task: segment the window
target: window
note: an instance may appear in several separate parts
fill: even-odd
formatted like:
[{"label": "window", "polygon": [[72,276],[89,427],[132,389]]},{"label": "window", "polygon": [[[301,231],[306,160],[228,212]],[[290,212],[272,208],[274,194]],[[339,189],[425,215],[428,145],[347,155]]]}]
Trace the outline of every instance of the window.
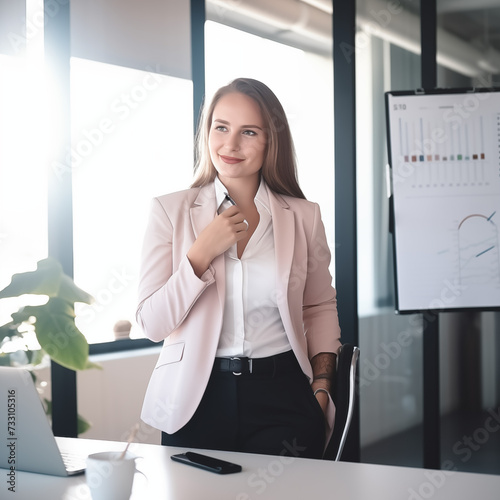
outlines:
[{"label": "window", "polygon": [[193,156],[192,85],[190,81],[149,72],[73,58],[71,62],[71,82],[72,132],[71,165],[73,176],[74,232],[74,275],[76,283],[95,297],[93,305],[77,305],[77,325],[91,343],[114,340],[113,328],[118,321],[129,321],[132,326],[131,338],[143,336],[134,319],[137,302],[137,291],[142,239],[148,216],[151,198],[165,193],[188,188],[192,175]]},{"label": "window", "polygon": [[[11,21],[19,24],[16,28],[12,27],[3,40],[9,42],[0,55],[0,160],[0,289],[5,287],[14,273],[34,270],[36,262],[47,256],[47,205],[46,140],[43,130],[45,112],[43,95],[44,89],[43,56],[43,38],[33,25],[31,35],[25,39],[20,32],[24,25],[23,18],[15,16]],[[0,325],[10,322],[10,314],[24,303],[14,298],[0,301]],[[38,6],[33,2],[27,2],[25,15],[30,19],[35,19]]]},{"label": "window", "polygon": [[[148,35],[168,32],[168,36],[157,38],[139,37],[144,44],[123,63],[139,68],[144,60],[158,60],[157,66],[141,70],[73,57],[71,61],[71,124],[72,142],[64,163],[53,161],[48,152],[54,135],[45,134],[51,115],[46,103],[49,89],[44,71],[44,21],[52,22],[58,11],[57,5],[52,9],[38,0],[3,5],[0,47],[0,166],[0,289],[8,284],[13,273],[34,269],[36,262],[46,257],[48,252],[47,194],[48,172],[61,178],[71,172],[73,181],[72,196],[74,223],[74,277],[76,284],[96,297],[93,305],[76,304],[77,324],[91,343],[113,340],[113,328],[118,320],[131,321],[131,338],[143,336],[134,321],[142,239],[152,197],[188,187],[192,176],[193,154],[192,83],[183,77],[190,65],[182,55],[189,50],[189,36],[183,26],[189,19],[189,9],[178,9],[171,3],[162,8],[177,15],[164,17],[150,13],[137,24],[148,27]],[[107,28],[98,34],[105,37],[108,45],[94,41],[90,52],[96,59],[111,57],[117,40],[123,40],[129,28],[128,21],[123,19],[113,26],[113,38]],[[86,2],[82,14],[72,19],[72,32],[79,43],[87,32],[85,22],[92,23],[92,13],[103,5]],[[0,322],[6,323],[16,305],[7,300],[0,302]],[[180,38],[164,27],[171,23],[184,34]],[[152,31],[150,19],[161,19]],[[152,43],[159,54],[148,50],[147,43]],[[87,48],[89,44],[76,43],[77,48]],[[182,77],[164,76],[165,71]],[[133,7],[128,13],[135,22]],[[112,10],[112,3],[108,2],[105,7]],[[182,48],[171,46],[182,42]],[[168,52],[175,49],[174,57]]]}]

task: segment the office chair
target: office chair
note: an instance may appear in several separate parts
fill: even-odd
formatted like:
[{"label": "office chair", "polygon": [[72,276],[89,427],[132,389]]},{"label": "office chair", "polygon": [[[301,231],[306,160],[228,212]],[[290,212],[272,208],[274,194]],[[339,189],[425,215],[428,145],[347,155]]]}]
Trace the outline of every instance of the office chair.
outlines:
[{"label": "office chair", "polygon": [[355,381],[357,361],[359,356],[360,351],[358,347],[348,343],[342,345],[337,354],[337,368],[335,381],[330,390],[332,399],[336,407],[336,414],[333,433],[324,455],[323,459],[339,461],[346,441],[353,414],[355,401]]}]

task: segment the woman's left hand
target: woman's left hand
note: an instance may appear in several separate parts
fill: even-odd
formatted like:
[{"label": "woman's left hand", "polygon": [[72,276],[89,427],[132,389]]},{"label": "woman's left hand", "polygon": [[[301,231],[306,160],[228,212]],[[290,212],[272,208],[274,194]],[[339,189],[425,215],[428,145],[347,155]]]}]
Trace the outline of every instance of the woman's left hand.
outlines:
[{"label": "woman's left hand", "polygon": [[326,413],[329,400],[329,394],[323,390],[316,391],[318,390],[316,389],[321,389],[325,388],[318,384],[317,384],[312,383],[312,388],[313,392],[317,392],[315,396],[325,415],[326,417]]},{"label": "woman's left hand", "polygon": [[313,371],[313,381],[311,386],[320,405],[326,417],[327,408],[329,400],[330,388],[334,378],[336,363],[336,354],[327,352],[317,354],[311,359],[311,363]]}]

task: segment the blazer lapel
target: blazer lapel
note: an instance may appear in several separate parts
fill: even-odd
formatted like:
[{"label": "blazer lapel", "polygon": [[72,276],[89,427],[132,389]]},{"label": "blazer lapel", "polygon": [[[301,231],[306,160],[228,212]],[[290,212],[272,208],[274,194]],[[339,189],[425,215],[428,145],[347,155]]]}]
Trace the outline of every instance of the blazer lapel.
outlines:
[{"label": "blazer lapel", "polygon": [[[206,226],[213,220],[216,215],[216,201],[214,184],[211,183],[202,187],[193,203],[190,213],[191,223],[195,237],[196,239]],[[225,271],[224,254],[218,256],[213,260],[212,265],[215,271],[216,283],[221,311],[222,314],[224,302],[225,290]]]},{"label": "blazer lapel", "polygon": [[214,218],[216,214],[216,208],[215,189],[213,183],[201,187],[190,211],[191,222],[196,239],[201,232]]},{"label": "blazer lapel", "polygon": [[289,209],[288,203],[279,195],[268,189],[269,198],[272,217],[276,259],[276,277],[278,289],[278,304],[286,330],[288,331],[287,323],[291,321],[288,306],[288,289],[292,267],[292,261],[294,253],[295,229],[295,217],[293,211]]}]

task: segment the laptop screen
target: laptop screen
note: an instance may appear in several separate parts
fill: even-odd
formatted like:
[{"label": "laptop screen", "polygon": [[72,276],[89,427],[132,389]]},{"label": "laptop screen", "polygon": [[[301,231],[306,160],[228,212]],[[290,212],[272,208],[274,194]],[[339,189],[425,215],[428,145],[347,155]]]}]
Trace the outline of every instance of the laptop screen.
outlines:
[{"label": "laptop screen", "polygon": [[0,435],[3,441],[0,445],[0,468],[8,469],[14,479],[16,470],[63,476],[67,475],[60,452],[51,429],[49,421],[29,371],[21,368],[7,367],[0,367]]}]

